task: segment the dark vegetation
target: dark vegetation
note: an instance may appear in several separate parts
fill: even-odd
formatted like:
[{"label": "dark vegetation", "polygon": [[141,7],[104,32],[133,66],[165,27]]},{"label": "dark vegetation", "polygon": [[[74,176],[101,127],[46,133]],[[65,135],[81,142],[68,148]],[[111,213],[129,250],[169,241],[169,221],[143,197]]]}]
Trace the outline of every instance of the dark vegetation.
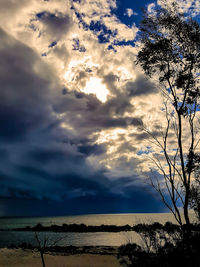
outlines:
[{"label": "dark vegetation", "polygon": [[24,228],[20,228],[10,229],[13,231],[24,231],[43,232],[41,231],[48,232],[113,232],[128,231],[132,231],[133,229],[134,228],[128,225],[121,226],[111,225],[106,225],[94,226],[90,225],[88,226],[84,224],[63,224],[62,226],[56,225],[47,226],[43,226],[40,224],[35,225],[37,226],[32,227],[28,226]]},{"label": "dark vegetation", "polygon": [[158,223],[155,223],[151,225],[141,224],[135,226],[134,229],[140,235],[142,242],[142,247],[134,243],[129,243],[129,244],[120,246],[118,256],[120,262],[123,266],[146,267],[173,267],[177,266],[186,267],[199,267],[200,265],[200,226],[199,224],[195,224],[191,226],[191,235],[189,239],[185,240],[181,227],[177,225],[167,222],[164,226]]},{"label": "dark vegetation", "polygon": [[[172,234],[173,233],[181,233],[182,231],[181,227],[179,225],[171,223],[172,222],[167,222],[163,225],[157,222],[156,222],[152,224],[137,224],[133,226],[127,225],[122,226],[110,225],[104,225],[96,226],[90,225],[88,226],[84,224],[64,224],[61,226],[57,225],[45,226],[40,225],[42,224],[37,224],[37,225],[33,227],[27,226],[24,228],[20,228],[10,229],[10,231],[21,231],[42,232],[95,232],[113,232],[130,231],[134,231],[138,233],[144,233],[146,232],[148,236],[150,232],[152,234],[155,230],[161,234],[161,232],[166,233]],[[196,230],[200,230],[200,225],[198,224],[191,224],[191,230],[195,231]],[[8,231],[7,229],[5,230],[0,230],[3,231]],[[183,228],[187,226],[183,225]]]},{"label": "dark vegetation", "polygon": [[148,252],[143,249],[139,246],[135,244],[130,244],[119,247],[119,256],[120,263],[125,266],[144,267],[174,267],[178,266],[185,267],[200,267],[200,258],[199,249],[200,235],[196,236],[190,238],[190,246],[186,245],[182,240],[178,242],[174,245],[168,243],[157,251],[156,253],[152,252]]},{"label": "dark vegetation", "polygon": [[[179,9],[175,3],[170,7],[162,8],[158,7],[153,14],[145,13],[140,27],[141,33],[141,48],[137,56],[137,62],[142,68],[144,72],[150,79],[154,78],[157,82],[163,96],[163,110],[166,120],[157,132],[148,130],[148,127],[143,129],[148,133],[152,140],[157,145],[161,152],[152,154],[152,172],[149,176],[150,183],[160,196],[162,201],[173,214],[178,223],[189,237],[191,230],[191,224],[188,211],[192,202],[196,212],[199,208],[198,191],[199,183],[195,182],[199,177],[199,166],[200,160],[199,149],[200,135],[199,137],[200,79],[200,27],[198,22],[188,16],[188,14],[180,13]],[[179,206],[183,207],[184,218],[181,217]],[[167,2],[163,0],[163,7]],[[183,227],[185,221],[186,226]]]}]

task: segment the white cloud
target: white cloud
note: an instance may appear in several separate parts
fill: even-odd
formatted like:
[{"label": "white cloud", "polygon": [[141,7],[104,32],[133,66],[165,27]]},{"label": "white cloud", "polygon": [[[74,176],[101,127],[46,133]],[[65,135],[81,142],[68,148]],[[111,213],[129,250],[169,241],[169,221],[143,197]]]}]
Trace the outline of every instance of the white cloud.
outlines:
[{"label": "white cloud", "polygon": [[127,8],[125,13],[123,14],[126,16],[130,17],[134,15],[135,16],[139,14],[135,12],[134,13],[133,9],[129,8]]},{"label": "white cloud", "polygon": [[147,10],[149,14],[153,14],[155,11],[155,3],[151,3],[147,6]]}]

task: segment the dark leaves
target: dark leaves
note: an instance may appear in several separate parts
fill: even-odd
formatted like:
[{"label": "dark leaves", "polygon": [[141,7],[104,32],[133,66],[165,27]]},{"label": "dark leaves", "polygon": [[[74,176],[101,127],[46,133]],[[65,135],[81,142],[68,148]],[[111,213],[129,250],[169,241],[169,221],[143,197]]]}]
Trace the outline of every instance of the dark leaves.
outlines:
[{"label": "dark leaves", "polygon": [[[140,64],[146,74],[150,77],[156,76],[160,83],[164,84],[168,88],[170,88],[170,93],[172,93],[174,98],[174,103],[180,103],[180,105],[175,105],[177,109],[181,106],[182,115],[191,113],[190,108],[194,105],[196,105],[197,99],[200,95],[198,87],[198,79],[200,71],[200,25],[194,20],[185,18],[184,15],[174,12],[170,12],[165,9],[159,8],[154,15],[149,15],[148,13],[144,13],[144,17],[141,26],[141,41],[142,47],[137,56],[137,64]],[[184,107],[189,110],[184,111]]]}]

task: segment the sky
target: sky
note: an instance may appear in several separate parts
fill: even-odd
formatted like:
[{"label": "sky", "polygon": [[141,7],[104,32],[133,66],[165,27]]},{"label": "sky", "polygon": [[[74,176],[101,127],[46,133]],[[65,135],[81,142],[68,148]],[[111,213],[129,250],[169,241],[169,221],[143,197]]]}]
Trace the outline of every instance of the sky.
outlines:
[{"label": "sky", "polygon": [[[156,134],[164,116],[162,110],[162,99],[155,81],[147,79],[135,61],[138,50],[139,25],[143,7],[151,13],[155,5],[163,5],[162,1],[143,0],[137,1],[124,0],[1,0],[0,17],[0,120],[1,124],[0,137],[0,216],[38,216],[101,213],[167,212],[155,191],[145,182],[150,172],[151,164],[148,160],[149,153],[159,153],[142,128],[147,126]],[[198,15],[200,11],[199,0],[178,0],[179,8],[185,12],[193,6],[193,16]],[[165,4],[170,4],[172,0],[167,0]]]}]

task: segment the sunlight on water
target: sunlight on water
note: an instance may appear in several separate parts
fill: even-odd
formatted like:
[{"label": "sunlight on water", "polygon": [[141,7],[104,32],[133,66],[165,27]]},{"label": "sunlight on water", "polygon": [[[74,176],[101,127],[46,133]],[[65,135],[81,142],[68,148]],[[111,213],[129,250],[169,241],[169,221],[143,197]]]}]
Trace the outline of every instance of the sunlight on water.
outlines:
[{"label": "sunlight on water", "polygon": [[[54,224],[58,225],[67,224],[74,224],[99,225],[103,224],[106,225],[132,225],[140,223],[148,223],[159,222],[163,224],[168,221],[175,223],[175,220],[172,214],[164,213],[160,214],[121,214],[91,215],[73,216],[57,217],[17,218],[0,218],[0,229],[4,229],[21,228],[28,226],[34,226],[40,222],[43,226],[48,226]],[[62,240],[56,245],[65,246],[69,245],[80,246],[119,246],[126,243],[131,242],[140,243],[140,239],[136,232],[128,232],[110,233],[106,232],[88,233],[55,233],[49,232],[47,233],[41,232],[39,237],[44,238],[48,234],[50,245],[52,242],[52,240],[59,240],[62,236]],[[4,247],[13,244],[18,245],[24,242],[35,244],[35,238],[33,232],[0,231],[0,247]],[[190,217],[194,219],[194,214]]]}]

